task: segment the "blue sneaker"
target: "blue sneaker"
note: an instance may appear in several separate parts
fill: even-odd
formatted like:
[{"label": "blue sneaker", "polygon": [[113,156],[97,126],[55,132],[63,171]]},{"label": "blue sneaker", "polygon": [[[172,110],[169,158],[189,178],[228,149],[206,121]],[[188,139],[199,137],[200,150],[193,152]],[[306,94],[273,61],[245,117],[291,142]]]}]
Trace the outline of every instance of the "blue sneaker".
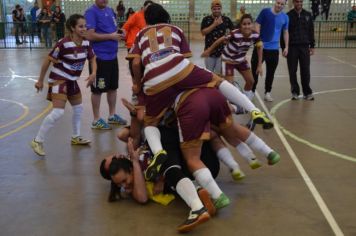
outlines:
[{"label": "blue sneaker", "polygon": [[127,121],[119,116],[120,115],[115,114],[114,115],[108,118],[108,124],[122,125],[126,125],[127,123]]},{"label": "blue sneaker", "polygon": [[91,128],[94,129],[109,130],[112,128],[101,118],[97,121],[92,123]]}]

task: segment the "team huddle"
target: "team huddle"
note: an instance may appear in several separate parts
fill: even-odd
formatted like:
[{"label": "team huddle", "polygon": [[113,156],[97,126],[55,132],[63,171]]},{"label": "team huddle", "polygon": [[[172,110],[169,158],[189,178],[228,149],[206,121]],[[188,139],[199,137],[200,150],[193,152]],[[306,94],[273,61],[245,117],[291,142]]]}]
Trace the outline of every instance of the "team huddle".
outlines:
[{"label": "team huddle", "polygon": [[[190,209],[188,217],[177,229],[181,233],[188,232],[216,215],[217,211],[229,205],[231,201],[215,181],[220,169],[220,162],[227,166],[233,179],[238,181],[246,176],[243,172],[228,148],[226,142],[235,149],[247,162],[252,169],[259,168],[263,164],[256,156],[255,152],[264,157],[269,165],[275,165],[280,159],[280,155],[244,125],[237,123],[233,118],[234,113],[241,111],[250,115],[252,126],[260,124],[264,130],[273,128],[272,121],[251,102],[254,92],[254,74],[262,75],[262,64],[264,55],[263,44],[258,31],[253,29],[253,21],[250,15],[243,15],[240,20],[239,27],[226,36],[216,35],[214,42],[201,54],[210,64],[215,59],[209,59],[215,50],[220,47],[222,55],[221,72],[214,73],[215,68],[203,68],[196,65],[188,59],[192,54],[183,30],[171,24],[170,15],[162,6],[151,1],[145,1],[141,14],[146,25],[133,34],[128,24],[118,32],[116,27],[111,27],[109,31],[104,32],[100,26],[111,21],[112,11],[106,7],[107,1],[96,0],[95,4],[87,10],[85,17],[77,14],[70,16],[66,24],[69,35],[60,40],[49,54],[42,67],[39,79],[35,86],[37,90],[42,90],[45,75],[51,63],[53,64],[48,81],[49,85],[48,98],[53,103],[53,109],[43,121],[37,135],[31,143],[31,147],[40,157],[45,155],[43,144],[47,133],[64,113],[64,109],[67,99],[73,107],[73,133],[71,139],[72,145],[86,145],[91,142],[80,135],[80,122],[83,109],[81,94],[77,81],[84,67],[84,63],[88,59],[90,63],[90,74],[87,80],[87,87],[91,86],[94,119],[92,125],[92,129],[110,129],[109,124],[126,125],[127,122],[115,113],[116,90],[118,86],[117,43],[128,35],[135,35],[133,43],[128,46],[128,59],[132,78],[132,99],[122,99],[123,105],[129,110],[131,118],[130,125],[121,129],[118,135],[119,140],[127,143],[128,154],[112,155],[103,158],[100,167],[101,176],[112,182],[108,201],[115,201],[126,194],[140,203],[146,203],[149,199],[167,205],[172,199],[172,193],[181,197]],[[99,108],[101,94],[107,92],[110,113],[107,122],[100,117]],[[246,54],[250,46],[254,46],[258,64],[252,70],[246,59]],[[241,74],[246,84],[242,89],[235,85],[234,78],[235,69]],[[212,0],[212,10],[221,6],[220,0]],[[224,22],[211,22],[219,26]]]}]

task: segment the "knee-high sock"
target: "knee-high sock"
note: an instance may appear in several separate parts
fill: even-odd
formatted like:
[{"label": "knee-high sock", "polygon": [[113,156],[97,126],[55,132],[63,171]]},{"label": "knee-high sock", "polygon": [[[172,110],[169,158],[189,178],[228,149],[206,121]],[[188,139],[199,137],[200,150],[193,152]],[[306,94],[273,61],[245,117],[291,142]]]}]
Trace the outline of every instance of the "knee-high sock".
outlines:
[{"label": "knee-high sock", "polygon": [[252,150],[250,148],[246,143],[242,142],[236,146],[236,149],[239,153],[246,161],[250,162],[255,159],[256,159],[256,157]]},{"label": "knee-high sock", "polygon": [[198,184],[207,190],[213,199],[217,199],[222,193],[221,189],[218,186],[211,174],[210,170],[207,168],[203,168],[194,172],[193,175],[195,178]]},{"label": "knee-high sock", "polygon": [[194,185],[190,179],[186,177],[185,177],[178,182],[176,186],[176,191],[180,196],[186,203],[191,209],[193,211],[195,211],[200,209],[204,206],[203,205],[198,195]]},{"label": "knee-high sock", "polygon": [[146,137],[148,143],[154,155],[160,151],[164,149],[163,148],[161,142],[161,137],[160,132],[158,128],[153,126],[148,126],[144,128],[144,133]]},{"label": "knee-high sock", "polygon": [[219,86],[218,88],[225,97],[231,102],[242,107],[248,111],[250,112],[255,110],[259,111],[259,109],[248,99],[246,95],[245,95],[237,88],[227,81],[223,81]]},{"label": "knee-high sock", "polygon": [[35,139],[35,141],[40,142],[44,142],[47,132],[53,127],[55,122],[64,114],[64,109],[54,108],[53,108],[51,112],[46,117],[42,122],[42,123]]},{"label": "knee-high sock", "polygon": [[72,137],[76,137],[80,136],[81,117],[81,115],[83,111],[83,105],[81,104],[76,105],[72,106],[73,111],[72,120],[72,131],[73,129]]},{"label": "knee-high sock", "polygon": [[240,169],[239,165],[235,160],[228,148],[224,147],[220,149],[216,152],[216,154],[220,161],[221,161],[231,170],[233,170]]},{"label": "knee-high sock", "polygon": [[252,131],[250,135],[245,142],[248,145],[254,150],[258,151],[266,157],[269,156],[267,155],[273,151],[263,140],[258,137],[257,137]]}]

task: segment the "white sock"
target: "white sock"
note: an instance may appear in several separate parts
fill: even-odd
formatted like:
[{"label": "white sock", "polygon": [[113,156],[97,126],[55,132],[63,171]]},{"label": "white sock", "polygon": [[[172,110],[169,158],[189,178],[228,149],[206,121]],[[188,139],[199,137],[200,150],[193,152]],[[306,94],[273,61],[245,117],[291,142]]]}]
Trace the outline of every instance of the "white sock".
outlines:
[{"label": "white sock", "polygon": [[154,155],[162,150],[163,150],[163,148],[161,142],[161,137],[160,132],[158,128],[153,126],[148,126],[144,128],[144,133],[150,148],[151,148],[152,152]]},{"label": "white sock", "polygon": [[266,157],[269,156],[267,155],[273,151],[263,140],[258,137],[252,132],[251,131],[250,135],[245,142],[248,145],[254,150],[258,151]]},{"label": "white sock", "polygon": [[36,142],[44,142],[47,132],[53,127],[55,122],[64,114],[64,109],[54,108],[53,108],[51,112],[51,113],[48,114],[42,122],[42,123],[35,139]]},{"label": "white sock", "polygon": [[227,81],[223,81],[218,88],[223,95],[231,102],[242,107],[246,110],[250,112],[253,111],[259,111],[259,110],[243,93],[237,88]]},{"label": "white sock", "polygon": [[250,162],[255,159],[256,159],[256,157],[252,150],[250,148],[246,143],[242,142],[236,146],[236,149],[239,153],[246,161]]},{"label": "white sock", "polygon": [[193,173],[194,178],[195,178],[199,185],[206,189],[209,193],[213,199],[217,199],[222,193],[221,189],[218,186],[211,174],[210,170],[207,168],[201,168]]},{"label": "white sock", "polygon": [[81,104],[76,105],[72,106],[73,111],[72,120],[72,128],[73,132],[72,137],[74,138],[80,136],[81,117],[81,115],[83,111],[83,105]]},{"label": "white sock", "polygon": [[188,178],[183,178],[177,183],[176,187],[176,191],[180,196],[186,203],[191,209],[193,211],[200,210],[203,206],[203,205],[198,195],[194,185],[190,179]]},{"label": "white sock", "polygon": [[216,152],[216,154],[219,160],[225,164],[230,170],[233,170],[240,169],[239,165],[235,160],[231,153],[227,147],[224,147],[220,149]]},{"label": "white sock", "polygon": [[244,90],[243,93],[244,94],[250,99],[248,100],[252,100],[254,97],[254,92],[251,90],[247,90],[249,91]]}]

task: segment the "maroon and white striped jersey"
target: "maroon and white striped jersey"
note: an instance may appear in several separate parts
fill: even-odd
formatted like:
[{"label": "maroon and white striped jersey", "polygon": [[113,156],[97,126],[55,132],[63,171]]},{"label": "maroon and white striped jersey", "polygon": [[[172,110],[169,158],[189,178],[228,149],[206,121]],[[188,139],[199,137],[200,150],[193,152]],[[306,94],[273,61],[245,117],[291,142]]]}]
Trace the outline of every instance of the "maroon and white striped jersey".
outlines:
[{"label": "maroon and white striped jersey", "polygon": [[186,57],[191,57],[191,51],[185,37],[184,33],[179,27],[168,24],[159,24],[155,25],[149,26],[142,30],[137,34],[135,42],[127,58],[141,57],[140,58],[145,69],[142,81],[144,93],[149,95],[157,93],[185,78],[188,70],[192,70],[191,62]]},{"label": "maroon and white striped jersey", "polygon": [[251,35],[250,36],[245,38],[241,32],[240,29],[236,29],[231,32],[229,36],[227,36],[228,40],[228,42],[225,47],[222,54],[222,60],[227,61],[233,63],[240,63],[246,60],[245,58],[248,50],[251,45],[256,44],[256,46],[262,46],[262,42],[259,35],[256,31],[252,31]]},{"label": "maroon and white striped jersey", "polygon": [[77,46],[69,37],[65,37],[58,42],[49,54],[49,59],[53,62],[53,66],[49,75],[49,80],[69,80],[73,81],[78,80],[80,76],[84,66],[86,60],[92,59],[95,55],[93,50],[88,40],[83,40],[81,46]]}]

